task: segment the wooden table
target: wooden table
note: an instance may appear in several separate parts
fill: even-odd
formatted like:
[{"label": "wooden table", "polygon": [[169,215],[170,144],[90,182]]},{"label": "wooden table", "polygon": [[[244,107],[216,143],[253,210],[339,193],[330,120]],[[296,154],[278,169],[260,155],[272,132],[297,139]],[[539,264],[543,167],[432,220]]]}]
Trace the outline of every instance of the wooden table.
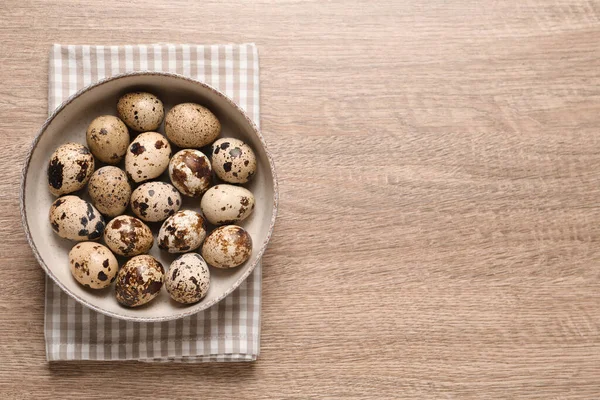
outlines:
[{"label": "wooden table", "polygon": [[[600,10],[599,2],[558,0],[345,2],[316,0],[204,2],[131,0],[42,1],[4,0],[0,8],[0,129],[4,142],[0,149],[0,257],[0,398],[92,398],[125,396],[186,398],[493,398],[590,399],[600,397]],[[264,262],[264,296],[261,357],[257,363],[187,365],[123,363],[45,363],[43,332],[43,274],[26,243],[18,213],[19,172],[29,143],[46,116],[48,50],[53,42],[74,44],[177,43],[215,43],[256,41],[261,56],[262,128],[277,163],[281,191],[279,220]]]}]

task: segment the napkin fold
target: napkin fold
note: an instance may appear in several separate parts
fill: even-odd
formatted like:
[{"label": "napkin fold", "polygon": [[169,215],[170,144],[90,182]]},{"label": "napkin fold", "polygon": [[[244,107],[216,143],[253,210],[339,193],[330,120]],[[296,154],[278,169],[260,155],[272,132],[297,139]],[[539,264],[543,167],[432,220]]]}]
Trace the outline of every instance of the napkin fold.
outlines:
[{"label": "napkin fold", "polygon": [[[47,277],[46,282],[45,331],[47,359],[51,361],[80,360],[127,360],[197,362],[214,361],[255,361],[259,353],[261,290],[261,266],[260,262],[245,282],[225,299],[209,309],[192,316],[173,321],[154,323],[137,323],[115,319],[91,310],[72,299]],[[259,126],[259,71],[257,50],[254,44],[226,45],[184,45],[167,44],[108,46],[80,46],[54,44],[49,57],[49,98],[48,105],[50,113],[63,101],[78,90],[101,79],[129,71],[163,71],[177,73],[206,82],[232,98]]]}]

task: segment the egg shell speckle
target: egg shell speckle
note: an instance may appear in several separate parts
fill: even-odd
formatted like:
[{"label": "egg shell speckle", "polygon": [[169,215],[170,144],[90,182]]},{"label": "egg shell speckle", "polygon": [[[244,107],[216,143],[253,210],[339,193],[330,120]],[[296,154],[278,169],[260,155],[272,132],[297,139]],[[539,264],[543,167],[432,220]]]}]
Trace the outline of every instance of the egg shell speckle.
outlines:
[{"label": "egg shell speckle", "polygon": [[164,107],[162,101],[152,94],[145,92],[132,92],[124,95],[120,98],[117,104],[117,112],[119,116],[125,123],[128,127],[137,132],[155,131],[159,127],[164,117]]},{"label": "egg shell speckle", "polygon": [[63,238],[78,241],[95,240],[101,237],[105,228],[105,223],[101,214],[92,204],[73,195],[68,195],[56,199],[52,204],[49,213],[49,218],[53,231],[59,236]]},{"label": "egg shell speckle", "polygon": [[159,249],[166,250],[170,253],[181,253],[197,249],[202,243],[206,236],[206,225],[204,219],[200,213],[190,210],[182,210],[169,217],[163,224],[160,229],[158,236]]},{"label": "egg shell speckle", "polygon": [[148,226],[138,219],[134,217],[126,215],[122,215],[113,219],[108,223],[104,232],[104,241],[109,248],[115,253],[127,257],[135,256],[140,254],[147,253],[152,247],[154,240],[152,232]]},{"label": "egg shell speckle", "polygon": [[138,183],[159,177],[168,167],[171,154],[171,148],[167,139],[159,133],[155,132],[146,132],[137,136],[132,142],[129,147],[125,157],[125,169],[128,176],[132,181]]},{"label": "egg shell speckle", "polygon": [[241,227],[234,225],[227,225],[218,228],[211,232],[205,240],[202,249],[202,256],[208,264],[214,267],[223,269],[236,267],[244,263],[250,256],[252,252],[252,240],[248,232]]},{"label": "egg shell speckle", "polygon": [[153,257],[148,255],[142,255],[131,258],[119,271],[117,277],[115,290],[117,301],[121,304],[130,307],[136,307],[147,303],[154,299],[159,293],[164,281],[164,269],[161,263]]},{"label": "egg shell speckle", "polygon": [[210,271],[204,259],[198,253],[188,253],[182,255],[172,262],[166,275],[165,284],[167,291],[175,301],[185,304],[190,304],[198,302],[207,294],[210,283]]},{"label": "egg shell speckle", "polygon": [[253,211],[255,204],[255,199],[252,192],[242,187],[226,184],[212,186],[203,196],[201,202],[201,208],[202,212],[209,222],[214,225],[231,224],[242,221],[248,217]]},{"label": "egg shell speckle", "polygon": [[128,206],[132,191],[125,172],[118,168],[113,166],[106,166],[95,171],[90,180],[88,186],[88,193],[94,206],[103,214],[110,217],[114,217],[123,214]]},{"label": "egg shell speckle", "polygon": [[116,164],[120,162],[126,153],[130,138],[127,127],[122,120],[117,117],[109,115],[104,115],[94,119],[87,128],[86,136],[87,144],[93,155],[99,160],[108,164]]},{"label": "egg shell speckle", "polygon": [[257,166],[256,157],[252,149],[244,142],[238,139],[232,138],[221,138],[213,143],[211,147],[212,167],[218,177],[226,182],[233,183],[246,183],[255,175]]},{"label": "egg shell speckle", "polygon": [[210,187],[212,180],[212,169],[210,159],[200,151],[193,149],[184,149],[175,154],[171,159],[169,165],[169,175],[172,183],[183,195],[191,197],[199,197]]},{"label": "egg shell speckle", "polygon": [[69,253],[69,263],[71,272],[74,278],[82,285],[93,289],[101,289],[109,286],[114,281],[119,268],[117,260],[110,250],[105,246],[95,242],[82,242],[74,246]]},{"label": "egg shell speckle", "polygon": [[141,219],[148,222],[158,222],[164,220],[178,211],[181,205],[181,197],[179,193],[173,185],[163,182],[148,182],[141,185],[132,192],[131,199],[131,206],[133,213]]},{"label": "egg shell speckle", "polygon": [[207,145],[213,142],[219,135],[221,131],[221,124],[215,115],[208,109],[198,104],[192,103],[183,103],[175,106],[168,112],[165,118],[165,132],[170,141],[179,147],[184,148],[199,148]]},{"label": "egg shell speckle", "polygon": [[95,165],[94,158],[88,148],[81,144],[69,142],[58,147],[51,156],[47,169],[49,189],[53,195],[58,196],[69,194],[84,188],[94,171]]}]

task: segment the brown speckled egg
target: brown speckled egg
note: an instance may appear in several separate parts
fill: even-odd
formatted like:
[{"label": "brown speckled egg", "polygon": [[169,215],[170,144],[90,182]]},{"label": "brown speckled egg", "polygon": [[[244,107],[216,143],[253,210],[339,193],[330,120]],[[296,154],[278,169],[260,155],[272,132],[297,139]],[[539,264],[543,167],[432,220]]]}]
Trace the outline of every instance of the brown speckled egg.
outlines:
[{"label": "brown speckled egg", "polygon": [[160,229],[158,236],[158,244],[161,249],[166,250],[170,253],[181,253],[197,249],[202,243],[206,236],[206,228],[204,219],[200,213],[190,210],[182,210],[169,217],[163,224]]},{"label": "brown speckled egg", "polygon": [[70,142],[60,146],[55,150],[50,159],[47,172],[50,192],[56,196],[72,193],[81,189],[85,186],[94,171],[95,165],[94,158],[88,148],[80,144]]},{"label": "brown speckled egg", "polygon": [[256,172],[256,157],[252,149],[245,143],[239,139],[231,138],[223,138],[214,142],[211,148],[212,156],[212,166],[217,176],[225,182],[234,183],[245,183],[249,181]]},{"label": "brown speckled egg", "polygon": [[158,132],[146,132],[137,136],[130,145],[125,157],[125,170],[130,179],[137,183],[156,178],[160,176],[168,167],[171,154],[171,148],[166,138]]},{"label": "brown speckled egg", "polygon": [[252,212],[255,205],[255,199],[252,192],[242,187],[228,184],[220,184],[210,188],[203,196],[200,204],[202,212],[209,222],[214,225],[231,224],[245,220]]},{"label": "brown speckled egg", "polygon": [[184,149],[175,154],[171,159],[169,165],[169,175],[172,183],[183,195],[193,197],[199,197],[210,187],[212,178],[212,170],[210,160],[201,151],[193,149]]},{"label": "brown speckled egg", "polygon": [[118,168],[113,166],[106,166],[95,171],[90,180],[88,186],[88,191],[93,205],[103,214],[110,217],[114,217],[124,213],[129,202],[132,191],[125,172]]},{"label": "brown speckled egg", "polygon": [[236,267],[247,261],[252,252],[252,240],[248,232],[241,227],[234,225],[227,225],[218,228],[211,232],[205,240],[202,249],[202,255],[208,264],[214,267],[223,269]]},{"label": "brown speckled egg", "polygon": [[159,293],[164,281],[164,269],[161,263],[153,257],[148,255],[142,255],[131,258],[119,271],[117,277],[115,290],[117,301],[124,306],[133,307],[140,306],[149,302],[155,298]]},{"label": "brown speckled egg", "polygon": [[128,257],[134,256],[148,252],[152,247],[154,240],[152,232],[148,226],[138,219],[134,217],[126,215],[122,215],[113,219],[108,223],[104,232],[104,241],[109,248],[116,254]]},{"label": "brown speckled egg", "polygon": [[141,219],[148,222],[158,222],[164,220],[178,211],[181,205],[181,197],[179,193],[173,185],[166,183],[157,181],[144,183],[134,190],[131,196],[131,206],[133,213]]},{"label": "brown speckled egg", "polygon": [[180,256],[172,262],[166,275],[165,284],[168,294],[176,301],[185,304],[190,304],[198,302],[207,294],[210,283],[210,273],[207,265],[204,259],[198,253],[189,253]]},{"label": "brown speckled egg", "polygon": [[109,249],[103,245],[93,242],[83,242],[74,246],[69,253],[69,262],[72,275],[81,285],[94,289],[101,289],[109,286],[114,281],[119,268],[118,263],[115,257]]},{"label": "brown speckled egg", "polygon": [[174,106],[168,113],[165,118],[165,132],[169,140],[181,148],[199,148],[207,145],[214,141],[219,135],[221,131],[221,126],[219,121],[211,111],[201,105],[193,103],[185,103]]},{"label": "brown speckled egg", "polygon": [[158,129],[164,117],[164,111],[163,104],[160,99],[151,93],[141,92],[133,92],[126,94],[119,99],[117,106],[117,112],[119,116],[125,123],[129,127],[133,130],[139,132],[153,131]]},{"label": "brown speckled egg", "polygon": [[53,231],[59,236],[63,238],[78,241],[95,240],[101,237],[105,227],[105,223],[101,214],[92,204],[73,195],[61,197],[55,200],[51,206],[49,214],[49,218]]},{"label": "brown speckled egg", "polygon": [[125,155],[130,139],[127,127],[119,118],[109,115],[103,115],[93,120],[88,127],[86,134],[87,145],[94,156],[101,161],[108,164],[116,164],[120,162]]}]

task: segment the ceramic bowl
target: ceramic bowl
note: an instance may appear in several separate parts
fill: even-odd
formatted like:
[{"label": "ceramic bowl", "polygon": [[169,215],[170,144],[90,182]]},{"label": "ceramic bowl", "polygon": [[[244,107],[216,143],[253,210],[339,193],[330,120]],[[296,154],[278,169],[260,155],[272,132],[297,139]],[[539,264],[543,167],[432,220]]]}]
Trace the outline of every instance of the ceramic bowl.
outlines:
[{"label": "ceramic bowl", "polygon": [[[21,215],[26,234],[34,254],[41,266],[56,284],[69,295],[87,307],[109,316],[121,319],[143,322],[172,320],[196,313],[214,305],[233,291],[246,279],[256,266],[266,248],[273,229],[277,208],[277,186],[273,162],[263,138],[255,125],[235,103],[220,92],[204,83],[175,74],[146,72],[120,75],[101,81],[82,90],[64,102],[46,121],[34,140],[24,167],[21,185]],[[171,300],[164,286],[157,298],[142,307],[128,308],[120,305],[115,299],[114,284],[109,288],[101,290],[92,290],[79,285],[71,275],[68,263],[68,252],[75,243],[61,238],[53,233],[48,218],[49,207],[56,198],[48,191],[47,166],[51,155],[58,146],[69,141],[85,144],[85,132],[88,125],[97,116],[105,114],[116,115],[117,99],[126,92],[142,90],[156,94],[164,103],[166,112],[176,104],[187,102],[199,103],[210,109],[218,118],[222,125],[221,137],[237,137],[248,143],[255,151],[257,158],[257,173],[245,187],[252,191],[256,200],[255,210],[241,225],[249,232],[253,240],[252,254],[249,260],[237,268],[226,270],[211,268],[211,282],[209,291],[203,300],[193,305],[182,305]],[[177,256],[159,250],[156,242],[149,253],[158,259],[166,269]],[[183,197],[184,201],[181,209],[192,209],[200,212],[200,200]],[[150,225],[156,237],[160,223]],[[168,174],[164,174],[159,180],[169,181]],[[84,191],[80,196],[88,200]],[[158,131],[165,133],[162,125]],[[173,154],[179,149],[173,146]],[[120,257],[120,265],[126,260]]]}]

